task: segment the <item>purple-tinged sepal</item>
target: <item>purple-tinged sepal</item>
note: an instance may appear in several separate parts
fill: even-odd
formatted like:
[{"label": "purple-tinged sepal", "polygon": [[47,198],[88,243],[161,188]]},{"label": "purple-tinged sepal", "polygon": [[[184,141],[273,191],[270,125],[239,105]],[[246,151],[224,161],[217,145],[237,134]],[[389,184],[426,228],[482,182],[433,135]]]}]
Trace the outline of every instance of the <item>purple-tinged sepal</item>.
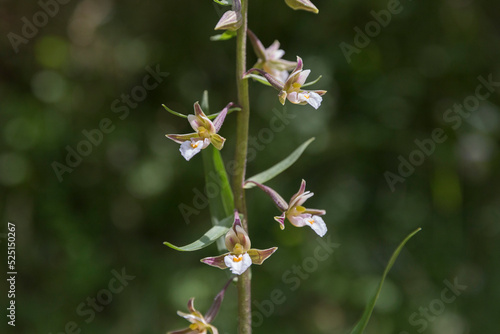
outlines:
[{"label": "purple-tinged sepal", "polygon": [[253,72],[258,72],[263,77],[264,77],[267,82],[274,88],[278,90],[283,90],[284,84],[283,82],[270,74],[261,69],[256,68],[252,68],[245,73],[244,72],[243,78],[247,78],[247,76]]},{"label": "purple-tinged sepal", "polygon": [[233,282],[234,278],[235,277],[231,277],[226,283],[225,285],[215,298],[211,306],[205,315],[205,320],[209,323],[213,321],[218,313],[222,303],[224,296],[225,293],[231,282]]},{"label": "purple-tinged sepal", "polygon": [[248,251],[248,255],[249,255],[251,259],[253,264],[257,264],[260,265],[275,252],[278,248],[279,247],[274,247],[264,250],[252,249]]},{"label": "purple-tinged sepal", "polygon": [[303,10],[317,14],[319,11],[315,5],[309,0],[285,0],[286,4],[291,8],[295,10]]},{"label": "purple-tinged sepal", "polygon": [[280,210],[282,211],[286,211],[288,207],[288,205],[284,199],[273,189],[269,187],[254,181],[249,180],[244,183],[252,183],[259,187],[262,190],[267,194],[269,195],[269,196]]},{"label": "purple-tinged sepal", "polygon": [[227,268],[227,264],[226,266],[224,259],[226,255],[229,255],[229,253],[228,253],[213,257],[207,257],[200,260],[202,262],[208,265],[219,268],[220,269],[225,269]]},{"label": "purple-tinged sepal", "polygon": [[214,120],[213,123],[215,129],[216,134],[220,129],[230,108],[235,104],[231,102],[224,107],[224,108],[217,116]]},{"label": "purple-tinged sepal", "polygon": [[235,31],[239,29],[242,25],[241,2],[240,0],[233,0],[232,10],[226,11],[221,18],[214,29],[215,30],[228,30]]},{"label": "purple-tinged sepal", "polygon": [[281,230],[285,229],[285,225],[286,211],[285,211],[279,216],[275,216],[274,218],[280,225]]}]

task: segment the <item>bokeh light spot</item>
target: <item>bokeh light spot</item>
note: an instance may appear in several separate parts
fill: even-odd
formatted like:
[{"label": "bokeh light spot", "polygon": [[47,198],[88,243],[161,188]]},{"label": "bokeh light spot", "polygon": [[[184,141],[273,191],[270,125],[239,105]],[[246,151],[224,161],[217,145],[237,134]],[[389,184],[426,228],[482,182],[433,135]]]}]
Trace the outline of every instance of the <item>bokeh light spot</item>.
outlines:
[{"label": "bokeh light spot", "polygon": [[44,70],[39,72],[33,76],[31,83],[32,89],[35,96],[39,99],[44,102],[51,103],[59,101],[63,96],[65,92],[66,88],[66,82],[62,76],[57,72],[48,70]]}]

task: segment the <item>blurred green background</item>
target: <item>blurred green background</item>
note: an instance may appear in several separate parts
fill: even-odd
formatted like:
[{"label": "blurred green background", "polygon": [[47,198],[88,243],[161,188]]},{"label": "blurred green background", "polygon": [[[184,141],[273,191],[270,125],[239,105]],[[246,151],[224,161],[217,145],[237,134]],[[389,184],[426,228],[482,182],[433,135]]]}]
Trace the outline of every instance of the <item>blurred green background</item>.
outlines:
[{"label": "blurred green background", "polygon": [[[347,62],[339,45],[343,42],[353,45],[356,31],[375,19],[370,12],[387,9],[388,1],[314,0],[321,14],[291,11],[282,0],[253,0],[250,5],[250,27],[267,47],[278,38],[290,61],[300,54],[313,79],[322,74],[323,78],[314,88],[329,90],[320,109],[286,104],[290,124],[269,139],[259,140],[255,158],[248,165],[249,176],[268,168],[310,137],[317,138],[297,164],[269,183],[287,199],[296,192],[303,177],[315,195],[307,205],[325,209],[330,240],[341,245],[296,285],[282,279],[285,272],[309,262],[319,244],[312,230],[288,227],[282,232],[272,218],[278,211],[264,194],[254,189],[247,191],[252,242],[255,248],[281,247],[264,265],[253,269],[253,298],[261,306],[275,289],[282,291],[285,301],[261,321],[254,333],[345,333],[357,321],[393,250],[408,233],[418,227],[424,228],[405,248],[389,276],[366,333],[431,334],[498,333],[500,198],[499,150],[500,124],[498,87],[455,129],[443,118],[448,109],[475,94],[479,76],[500,80],[500,5],[499,1],[441,0],[401,1],[402,11]],[[54,16],[36,14],[42,10],[37,2],[0,0],[1,57],[0,72],[0,205],[2,254],[6,254],[7,221],[17,224],[17,322],[11,333],[58,333],[62,332],[101,333],[160,333],[186,327],[187,322],[176,315],[176,310],[186,311],[187,299],[196,296],[196,306],[204,313],[227,278],[227,273],[198,263],[200,258],[217,254],[215,245],[194,253],[178,253],[162,245],[163,240],[182,245],[194,240],[210,227],[208,207],[203,209],[186,224],[178,205],[193,205],[194,189],[204,189],[201,155],[187,162],[178,153],[178,145],[163,137],[166,133],[188,133],[189,123],[162,110],[161,103],[187,115],[206,88],[209,92],[212,112],[235,100],[235,41],[211,42],[210,37],[222,11],[209,0],[151,1],[74,0],[48,9]],[[417,147],[414,141],[428,139],[435,128],[443,128],[447,136],[413,173],[391,191],[384,176],[387,171],[397,174],[400,155],[407,159]],[[274,110],[284,112],[273,89],[251,82],[251,135],[259,138],[259,131],[269,126]],[[61,183],[53,169],[54,161],[63,164],[69,151],[86,139],[82,131],[96,130],[103,119],[109,119],[112,128],[77,166],[63,173]],[[236,332],[235,289],[231,287],[215,323],[221,334]],[[139,102],[124,108],[121,95],[140,94],[147,67],[170,73]],[[230,114],[220,133],[229,140],[221,155],[228,161],[233,157],[235,116]],[[439,303],[446,280],[468,286],[452,303]],[[111,279],[123,269],[134,278],[117,294],[105,294]],[[86,299],[98,297],[108,303],[92,316]],[[40,27],[22,32],[25,20],[32,22],[34,14]],[[3,311],[7,306],[5,279],[1,279]],[[428,318],[418,309],[432,307]],[[20,36],[12,47],[12,33]],[[257,59],[250,53],[248,67]],[[7,328],[5,315],[0,326]]]}]

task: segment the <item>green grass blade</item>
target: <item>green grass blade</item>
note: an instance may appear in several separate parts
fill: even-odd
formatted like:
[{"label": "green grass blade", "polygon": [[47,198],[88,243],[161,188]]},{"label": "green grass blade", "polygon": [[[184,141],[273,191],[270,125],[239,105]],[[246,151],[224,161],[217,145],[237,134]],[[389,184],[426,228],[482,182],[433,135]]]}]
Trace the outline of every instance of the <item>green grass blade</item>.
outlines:
[{"label": "green grass blade", "polygon": [[[211,145],[202,151],[202,156],[204,165],[205,179],[205,183],[208,190],[207,193],[209,204],[212,225],[216,226],[222,224],[222,220],[229,216],[234,216],[234,204],[233,195],[229,181],[223,162],[220,152]],[[225,250],[224,240],[220,239],[217,243],[219,251]],[[226,226],[231,226],[232,220],[231,222]]]},{"label": "green grass blade", "polygon": [[259,75],[253,74],[248,74],[244,77],[247,78],[251,78],[256,81],[267,86],[272,86],[265,78]]},{"label": "green grass blade", "polygon": [[[249,178],[247,181],[253,181],[262,184],[270,180],[281,173],[288,168],[297,161],[304,151],[315,138],[313,137],[308,140],[301,145],[295,150],[286,158],[277,164],[267,170],[260,173]],[[243,188],[249,189],[255,186],[253,183],[247,183]]]},{"label": "green grass blade", "polygon": [[182,114],[175,111],[174,111],[166,106],[167,105],[162,104],[163,108],[167,110],[170,113],[176,116],[183,118],[187,118],[187,115]]},{"label": "green grass blade", "polygon": [[321,74],[316,80],[309,82],[306,83],[301,86],[302,87],[306,87],[314,84],[318,82],[322,77]]},{"label": "green grass blade", "polygon": [[222,0],[215,0],[213,1],[221,5],[225,6],[232,5],[232,1]]},{"label": "green grass blade", "polygon": [[210,37],[210,40],[213,41],[224,41],[234,38],[232,37],[236,37],[236,33],[235,31],[227,30],[222,34],[214,35]]},{"label": "green grass blade", "polygon": [[[197,240],[187,245],[180,247],[172,244],[168,242],[164,242],[164,246],[165,245],[169,247],[178,251],[195,251],[206,247],[210,245],[217,240],[226,234],[230,227],[224,226],[214,226],[209,230],[201,237]],[[231,224],[233,222],[234,216],[229,216],[222,222]]]},{"label": "green grass blade", "polygon": [[383,284],[388,273],[392,267],[406,243],[417,233],[422,229],[418,228],[407,236],[400,244],[394,252],[391,257],[386,267],[376,292],[374,296],[370,299],[362,316],[360,320],[353,329],[350,334],[362,334],[364,331],[368,323],[376,303],[381,291]]}]

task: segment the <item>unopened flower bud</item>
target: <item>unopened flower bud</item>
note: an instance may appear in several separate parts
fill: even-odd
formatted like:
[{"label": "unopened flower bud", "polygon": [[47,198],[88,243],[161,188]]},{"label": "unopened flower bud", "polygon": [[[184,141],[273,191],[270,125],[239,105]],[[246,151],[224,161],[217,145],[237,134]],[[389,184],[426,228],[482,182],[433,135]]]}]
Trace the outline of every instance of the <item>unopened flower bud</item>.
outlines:
[{"label": "unopened flower bud", "polygon": [[309,0],[285,0],[286,4],[291,8],[295,10],[303,10],[318,14],[319,11],[315,5]]}]

